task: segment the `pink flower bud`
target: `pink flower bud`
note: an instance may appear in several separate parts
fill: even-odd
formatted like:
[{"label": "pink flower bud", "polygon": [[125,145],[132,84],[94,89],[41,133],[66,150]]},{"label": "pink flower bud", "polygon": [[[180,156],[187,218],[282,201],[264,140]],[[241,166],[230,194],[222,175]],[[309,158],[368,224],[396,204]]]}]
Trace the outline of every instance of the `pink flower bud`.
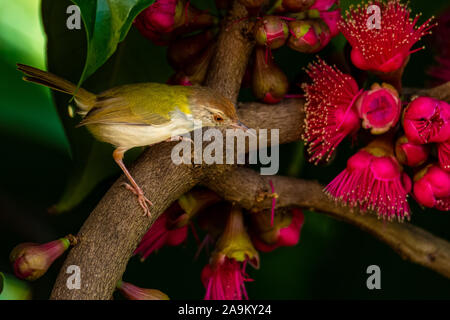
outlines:
[{"label": "pink flower bud", "polygon": [[275,64],[271,58],[266,59],[266,49],[263,47],[255,47],[255,58],[252,81],[252,91],[256,98],[261,100],[266,103],[272,104],[280,102],[288,91],[289,85],[288,79],[282,70]]},{"label": "pink flower bud", "polygon": [[403,136],[398,139],[396,143],[395,150],[396,157],[400,163],[412,167],[416,167],[422,165],[428,158],[430,150],[428,146],[426,145],[417,144],[410,142],[406,136]]},{"label": "pink flower bud", "polygon": [[314,4],[314,5],[311,6],[310,9],[316,9],[320,11],[326,11],[330,9],[335,3],[339,4],[339,1],[337,0],[316,0]]},{"label": "pink flower bud", "polygon": [[425,97],[419,97],[411,102],[406,109],[403,118],[403,127],[406,135],[409,141],[420,144],[444,142],[450,139],[450,106],[448,103],[433,98]]},{"label": "pink flower bud", "polygon": [[266,46],[272,49],[276,49],[284,45],[289,35],[289,30],[287,24],[284,20],[277,16],[265,16],[260,20],[259,20],[255,27],[255,37],[257,44]]},{"label": "pink flower bud", "polygon": [[439,164],[442,169],[446,171],[450,171],[450,141],[445,141],[447,142],[439,143],[438,146],[438,152]]},{"label": "pink flower bud", "polygon": [[251,227],[252,233],[252,241],[258,251],[269,252],[279,247],[286,246],[294,246],[299,242],[301,230],[304,222],[304,216],[301,210],[297,209],[293,209],[289,212],[284,212],[280,210],[275,216],[273,226],[270,223],[270,217],[268,213],[258,213],[252,214],[252,223]]},{"label": "pink flower bud", "polygon": [[413,190],[415,199],[422,205],[426,207],[435,208],[439,210],[446,211],[450,211],[450,174],[436,165],[429,165],[421,171],[417,173],[414,179],[414,190]]},{"label": "pink flower bud", "polygon": [[61,238],[61,239],[40,245],[35,243],[24,243],[17,246],[13,249],[10,255],[10,260],[13,264],[14,272],[18,278],[32,281],[37,279],[44,275],[53,262],[69,248],[71,242],[66,238]]},{"label": "pink flower bud", "polygon": [[327,45],[331,39],[331,34],[329,29],[325,22],[319,19],[313,20],[298,20],[289,22],[290,35],[288,41],[288,46],[292,49],[304,53],[314,53],[319,51]]},{"label": "pink flower bud", "polygon": [[371,134],[382,134],[388,131],[397,124],[400,116],[401,108],[401,103],[397,91],[391,86],[383,83],[382,87],[377,84],[372,85],[371,90],[366,92],[361,96],[357,105],[360,117],[363,118],[362,127],[366,129],[371,129]]},{"label": "pink flower bud", "polygon": [[127,299],[132,300],[170,300],[168,296],[162,292],[158,290],[154,289],[146,289],[138,287],[130,283],[124,282],[125,281],[120,281],[117,286],[117,288]]}]

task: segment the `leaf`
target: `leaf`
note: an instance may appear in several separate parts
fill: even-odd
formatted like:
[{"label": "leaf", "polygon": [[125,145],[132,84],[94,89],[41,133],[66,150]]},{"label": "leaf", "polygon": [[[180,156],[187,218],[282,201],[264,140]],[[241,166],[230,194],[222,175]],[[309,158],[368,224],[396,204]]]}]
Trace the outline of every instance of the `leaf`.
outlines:
[{"label": "leaf", "polygon": [[123,41],[127,34],[135,17],[144,9],[152,4],[156,0],[72,0],[73,3],[79,6],[86,30],[87,42],[87,54],[85,66],[80,80],[80,84],[108,60],[115,51],[119,42]]},{"label": "leaf", "polygon": [[[86,198],[100,182],[115,174],[119,174],[120,170],[112,158],[113,147],[95,140],[85,128],[74,128],[82,119],[77,115],[72,119],[68,114],[68,107],[70,96],[57,92],[53,92],[55,104],[69,142],[72,155],[73,163],[68,169],[68,181],[59,202],[52,209],[56,212],[69,211]],[[83,84],[84,88],[92,92],[97,93],[118,85],[139,82],[165,82],[172,71],[165,61],[165,48],[156,46],[146,39],[134,28],[129,28],[128,33],[118,47],[115,53]],[[81,30],[69,30],[66,26],[66,21],[69,16],[66,12],[67,7],[73,4],[68,0],[42,0],[43,23],[47,37],[47,63],[49,71],[75,83],[79,80],[84,69],[87,53],[87,44],[84,25]],[[141,149],[136,149],[126,153],[126,162],[136,158]]]}]

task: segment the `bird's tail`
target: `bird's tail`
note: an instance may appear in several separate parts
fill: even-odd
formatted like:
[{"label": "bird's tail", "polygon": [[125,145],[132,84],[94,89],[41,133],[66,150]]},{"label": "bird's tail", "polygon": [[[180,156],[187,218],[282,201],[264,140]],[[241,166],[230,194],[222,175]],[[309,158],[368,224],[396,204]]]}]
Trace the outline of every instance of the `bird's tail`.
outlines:
[{"label": "bird's tail", "polygon": [[80,113],[83,114],[87,113],[94,105],[96,100],[96,95],[82,88],[79,88],[74,84],[64,79],[46,71],[41,70],[27,65],[21,64],[17,64],[17,69],[25,74],[23,80],[30,82],[36,83],[67,94],[74,95],[77,105],[80,109]]}]

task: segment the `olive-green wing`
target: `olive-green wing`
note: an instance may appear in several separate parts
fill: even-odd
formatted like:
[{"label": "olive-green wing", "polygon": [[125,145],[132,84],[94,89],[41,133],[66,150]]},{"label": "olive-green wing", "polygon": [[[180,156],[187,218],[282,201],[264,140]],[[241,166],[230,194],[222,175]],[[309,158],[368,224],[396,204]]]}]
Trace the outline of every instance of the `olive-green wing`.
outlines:
[{"label": "olive-green wing", "polygon": [[165,85],[152,83],[140,84],[122,86],[108,90],[98,96],[95,105],[81,122],[79,126],[90,124],[115,124],[122,123],[138,125],[161,125],[169,122],[171,113],[177,109],[179,109],[184,112],[190,112],[187,103],[187,96],[183,87],[174,90],[173,87]]}]

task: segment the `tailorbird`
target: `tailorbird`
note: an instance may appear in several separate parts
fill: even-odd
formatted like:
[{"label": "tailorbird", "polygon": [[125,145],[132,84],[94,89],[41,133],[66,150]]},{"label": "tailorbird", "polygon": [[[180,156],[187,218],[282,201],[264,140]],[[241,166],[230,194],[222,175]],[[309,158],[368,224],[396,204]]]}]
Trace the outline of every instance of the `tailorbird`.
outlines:
[{"label": "tailorbird", "polygon": [[78,112],[83,118],[78,126],[85,126],[98,140],[112,144],[115,148],[113,157],[128,179],[130,183],[124,185],[135,194],[146,215],[150,215],[148,205],[152,205],[151,201],[145,197],[144,193],[129,172],[123,162],[124,153],[128,150],[135,147],[148,146],[165,141],[171,141],[175,138],[192,131],[200,125],[204,127],[209,126],[228,126],[248,130],[239,120],[233,103],[222,95],[209,88],[197,86],[177,86],[155,83],[139,83],[120,86],[109,89],[99,94],[92,93],[62,78],[50,73],[27,65],[17,64],[19,70],[25,74],[24,80],[46,86],[52,89],[72,95],[78,108]]}]

